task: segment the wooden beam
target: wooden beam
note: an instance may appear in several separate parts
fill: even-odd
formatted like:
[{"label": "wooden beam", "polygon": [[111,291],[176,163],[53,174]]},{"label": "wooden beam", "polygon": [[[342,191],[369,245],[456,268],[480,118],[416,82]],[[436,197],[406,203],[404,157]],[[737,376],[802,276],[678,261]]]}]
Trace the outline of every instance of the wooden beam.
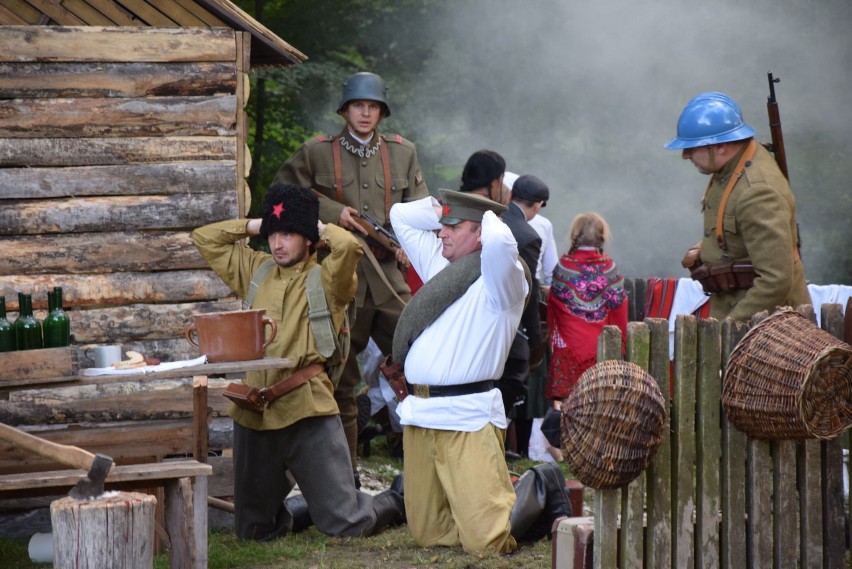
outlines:
[{"label": "wooden beam", "polygon": [[98,273],[205,269],[209,267],[191,241],[189,231],[173,232],[131,232],[115,232],[30,236],[0,237],[0,276],[63,273]]},{"label": "wooden beam", "polygon": [[118,4],[122,5],[142,21],[148,25],[154,27],[171,27],[176,26],[179,24],[174,21],[152,5],[142,0],[116,0]]},{"label": "wooden beam", "polygon": [[133,196],[66,198],[51,200],[17,200],[0,207],[0,235],[35,235],[114,231],[147,231],[193,227],[201,219],[232,219],[238,217],[237,195],[232,190],[221,194],[177,194],[161,196]]},{"label": "wooden beam", "polygon": [[0,62],[0,99],[72,98],[77,97],[127,98],[161,96],[209,96],[236,93],[236,64],[227,62],[177,63],[100,63],[84,62],[80,63]]},{"label": "wooden beam", "polygon": [[237,181],[236,161],[231,160],[197,162],[177,162],[158,164],[137,164],[114,166],[93,166],[50,168],[0,168],[0,200],[17,199],[105,196],[194,194],[201,195],[233,191]]},{"label": "wooden beam", "polygon": [[[142,303],[183,303],[215,300],[233,297],[233,293],[212,270],[187,270],[183,271],[170,271],[91,274],[79,274],[71,276],[66,273],[39,275],[18,275],[0,276],[0,296],[5,296],[7,300],[6,306],[9,314],[18,312],[17,291],[26,290],[46,291],[56,286],[63,286],[63,303],[66,308],[82,309],[96,307],[112,307]],[[39,295],[33,301],[35,310],[46,310],[46,299]],[[97,334],[98,339],[104,335]]]},{"label": "wooden beam", "polygon": [[121,98],[81,98],[0,100],[0,137],[19,138],[40,138],[140,137],[151,136],[235,136],[237,118],[236,97],[232,95],[207,97],[150,97],[129,99]]},{"label": "wooden beam", "polygon": [[0,4],[0,25],[26,25],[30,23],[22,18],[16,13],[12,11],[1,3]]},{"label": "wooden beam", "polygon": [[75,15],[87,25],[109,26],[116,25],[116,23],[96,9],[92,7],[89,3],[83,0],[61,0],[61,5]]},{"label": "wooden beam", "polygon": [[204,21],[188,10],[182,5],[172,0],[156,0],[156,8],[181,27],[206,27]]},{"label": "wooden beam", "polygon": [[86,0],[86,2],[101,13],[118,26],[137,26],[142,23],[118,4],[110,0]]},{"label": "wooden beam", "polygon": [[61,26],[82,26],[87,24],[59,3],[47,0],[26,0],[34,7],[46,15],[57,24]]},{"label": "wooden beam", "polygon": [[236,137],[143,137],[135,138],[51,139],[47,138],[25,139],[0,138],[0,167],[19,166],[85,166],[188,161],[223,160],[236,160]]},{"label": "wooden beam", "polygon": [[190,12],[198,18],[203,21],[204,24],[211,27],[229,27],[224,22],[205,9],[196,2],[192,0],[176,0],[176,3],[180,5],[185,9]]},{"label": "wooden beam", "polygon": [[2,26],[0,30],[0,45],[16,45],[16,50],[0,52],[0,61],[38,61],[149,62],[223,62],[236,61],[234,31],[230,29],[119,27],[86,26],[61,28],[24,26]]}]

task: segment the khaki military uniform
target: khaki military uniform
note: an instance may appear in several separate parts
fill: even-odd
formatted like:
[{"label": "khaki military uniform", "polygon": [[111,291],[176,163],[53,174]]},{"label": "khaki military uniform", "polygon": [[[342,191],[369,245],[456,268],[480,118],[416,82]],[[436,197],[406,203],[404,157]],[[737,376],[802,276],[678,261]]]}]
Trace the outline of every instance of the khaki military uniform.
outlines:
[{"label": "khaki military uniform", "polygon": [[[264,353],[270,356],[290,359],[296,363],[293,369],[254,371],[247,372],[245,383],[255,387],[268,387],[298,370],[312,364],[325,362],[325,358],[317,352],[312,330],[308,322],[308,304],[306,290],[306,279],[309,271],[317,265],[316,254],[307,260],[288,267],[276,266],[269,275],[257,288],[253,305],[266,310],[266,315],[276,321],[279,331]],[[246,231],[247,219],[218,222],[195,230],[191,237],[208,264],[238,296],[244,297],[254,272],[270,255],[236,243],[248,237]],[[338,414],[338,409],[333,397],[333,385],[324,371],[304,386],[296,389],[277,400],[261,415],[232,405],[228,413],[239,424],[254,430],[282,429],[308,417]],[[322,264],[321,275],[335,329],[341,326],[345,307],[352,298],[356,286],[354,269],[362,253],[360,246],[350,233],[334,225],[327,225],[321,237],[328,242],[332,251]]]},{"label": "khaki military uniform", "polygon": [[771,154],[759,143],[753,159],[747,162],[744,173],[734,186],[726,205],[723,222],[727,253],[720,248],[715,235],[718,210],[724,190],[743,152],[732,158],[720,172],[716,174],[703,198],[704,235],[701,247],[701,260],[705,265],[732,260],[751,259],[756,275],[753,286],[748,289],[712,294],[710,301],[710,316],[719,320],[729,317],[742,321],[763,310],[773,311],[777,306],[795,306],[811,303],[806,286],[803,265],[796,252],[797,234],[795,197]]},{"label": "khaki military uniform", "polygon": [[[368,215],[380,223],[389,226],[385,201],[385,178],[380,154],[374,140],[365,148],[349,134],[347,127],[336,136],[320,136],[308,141],[282,165],[275,177],[274,183],[298,184],[316,190],[329,199],[320,199],[320,220],[326,223],[337,223],[345,205]],[[387,144],[390,158],[391,186],[391,204],[416,200],[429,195],[417,157],[414,144],[398,135],[380,134],[381,144]],[[357,306],[362,308],[368,288],[375,304],[382,304],[392,299],[393,294],[382,281],[369,259],[364,258],[358,266],[359,285],[356,295]],[[410,291],[394,259],[390,256],[380,263],[384,273],[397,294],[406,294]],[[346,145],[341,151],[343,192],[343,203],[336,202],[335,176],[332,147],[338,137],[342,138]],[[364,150],[364,157],[352,150]]]},{"label": "khaki military uniform", "polygon": [[[327,199],[320,199],[320,221],[337,224],[344,206],[350,206],[389,228],[387,215],[390,205],[421,199],[429,195],[417,157],[414,144],[398,135],[376,134],[367,146],[363,146],[349,134],[345,125],[337,136],[319,136],[308,141],[281,166],[272,183],[296,184],[314,189]],[[383,353],[390,354],[394,331],[403,307],[396,295],[406,302],[410,297],[410,290],[392,254],[379,262],[383,274],[393,290],[389,289],[366,254],[357,267],[358,287],[355,298],[357,310],[355,322],[351,331],[352,355],[365,349],[371,335]],[[354,389],[361,379],[358,365],[354,357],[350,357],[334,394],[349,442],[353,468],[357,461],[357,411]],[[343,202],[338,202],[332,144],[341,144],[341,176],[343,188]],[[390,163],[390,204],[386,204],[386,182],[380,149],[376,143],[387,146]]]}]

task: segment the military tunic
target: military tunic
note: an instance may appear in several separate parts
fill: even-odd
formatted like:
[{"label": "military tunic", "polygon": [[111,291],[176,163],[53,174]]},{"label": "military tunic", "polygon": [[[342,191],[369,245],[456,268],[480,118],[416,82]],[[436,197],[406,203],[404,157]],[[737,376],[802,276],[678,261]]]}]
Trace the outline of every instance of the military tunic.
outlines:
[{"label": "military tunic", "polygon": [[[320,199],[320,220],[326,223],[337,223],[344,206],[354,207],[359,213],[365,213],[383,225],[387,223],[385,200],[385,180],[381,154],[376,142],[387,145],[390,159],[391,185],[391,204],[416,200],[429,195],[417,157],[414,144],[398,135],[377,134],[366,147],[352,137],[346,126],[337,136],[322,136],[309,140],[282,165],[275,177],[274,183],[298,184],[316,190],[329,199]],[[355,305],[362,308],[368,287],[376,306],[393,299],[393,294],[385,285],[369,260],[364,258],[358,267],[358,286]],[[409,288],[392,255],[379,264],[397,294],[409,294]],[[343,203],[337,203],[332,144],[340,144],[339,137],[345,142],[341,151],[341,162],[343,190]]]},{"label": "military tunic", "polygon": [[[266,355],[291,359],[296,365],[291,369],[247,372],[246,384],[257,387],[268,387],[298,370],[311,364],[324,362],[325,358],[318,353],[307,315],[308,305],[305,285],[308,272],[317,265],[316,254],[307,260],[288,267],[276,266],[267,278],[258,286],[253,305],[266,310],[266,314],[278,324],[278,334],[266,350]],[[208,225],[193,231],[192,238],[202,255],[211,267],[238,296],[245,297],[253,272],[271,255],[253,250],[237,242],[247,237],[246,228],[247,220],[231,220]],[[228,414],[242,426],[257,430],[281,429],[305,418],[339,414],[333,395],[334,387],[324,371],[302,386],[275,401],[262,416],[232,404]],[[331,252],[321,265],[322,281],[336,331],[342,325],[344,307],[352,298],[356,288],[355,267],[362,254],[361,246],[348,231],[329,223],[320,237],[329,243]]]},{"label": "military tunic", "polygon": [[752,288],[711,295],[710,316],[719,320],[729,317],[742,321],[763,310],[773,311],[777,306],[795,306],[811,303],[805,280],[803,264],[795,253],[797,238],[795,197],[771,154],[759,143],[753,159],[747,162],[744,173],[735,184],[726,204],[723,223],[727,254],[720,248],[715,235],[718,210],[726,186],[745,148],[715,175],[703,198],[704,233],[701,249],[701,262],[711,265],[722,261],[751,259],[756,275]]}]

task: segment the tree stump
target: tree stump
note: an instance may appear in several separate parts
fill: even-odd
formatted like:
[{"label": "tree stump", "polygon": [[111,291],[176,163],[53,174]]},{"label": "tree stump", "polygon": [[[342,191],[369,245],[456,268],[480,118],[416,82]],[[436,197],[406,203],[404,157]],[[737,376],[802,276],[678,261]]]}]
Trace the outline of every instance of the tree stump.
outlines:
[{"label": "tree stump", "polygon": [[83,501],[67,497],[52,502],[50,507],[53,532],[54,568],[92,569],[153,568],[154,542],[154,528],[156,497],[149,495],[130,492],[108,492],[96,499]]}]

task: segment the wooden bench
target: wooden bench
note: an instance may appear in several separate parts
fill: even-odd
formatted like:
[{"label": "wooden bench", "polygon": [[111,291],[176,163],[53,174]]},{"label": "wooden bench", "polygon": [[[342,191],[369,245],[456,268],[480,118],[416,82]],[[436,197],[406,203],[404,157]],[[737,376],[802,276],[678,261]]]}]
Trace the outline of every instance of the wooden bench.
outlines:
[{"label": "wooden bench", "polygon": [[[169,549],[170,566],[174,568],[183,567],[202,569],[207,568],[207,478],[212,472],[212,466],[193,460],[177,460],[158,463],[114,466],[106,480],[105,486],[106,490],[126,490],[157,487],[164,488],[164,516],[165,536]],[[64,494],[86,475],[86,471],[73,469],[41,472],[8,474],[0,476],[0,499],[25,496]]]}]

